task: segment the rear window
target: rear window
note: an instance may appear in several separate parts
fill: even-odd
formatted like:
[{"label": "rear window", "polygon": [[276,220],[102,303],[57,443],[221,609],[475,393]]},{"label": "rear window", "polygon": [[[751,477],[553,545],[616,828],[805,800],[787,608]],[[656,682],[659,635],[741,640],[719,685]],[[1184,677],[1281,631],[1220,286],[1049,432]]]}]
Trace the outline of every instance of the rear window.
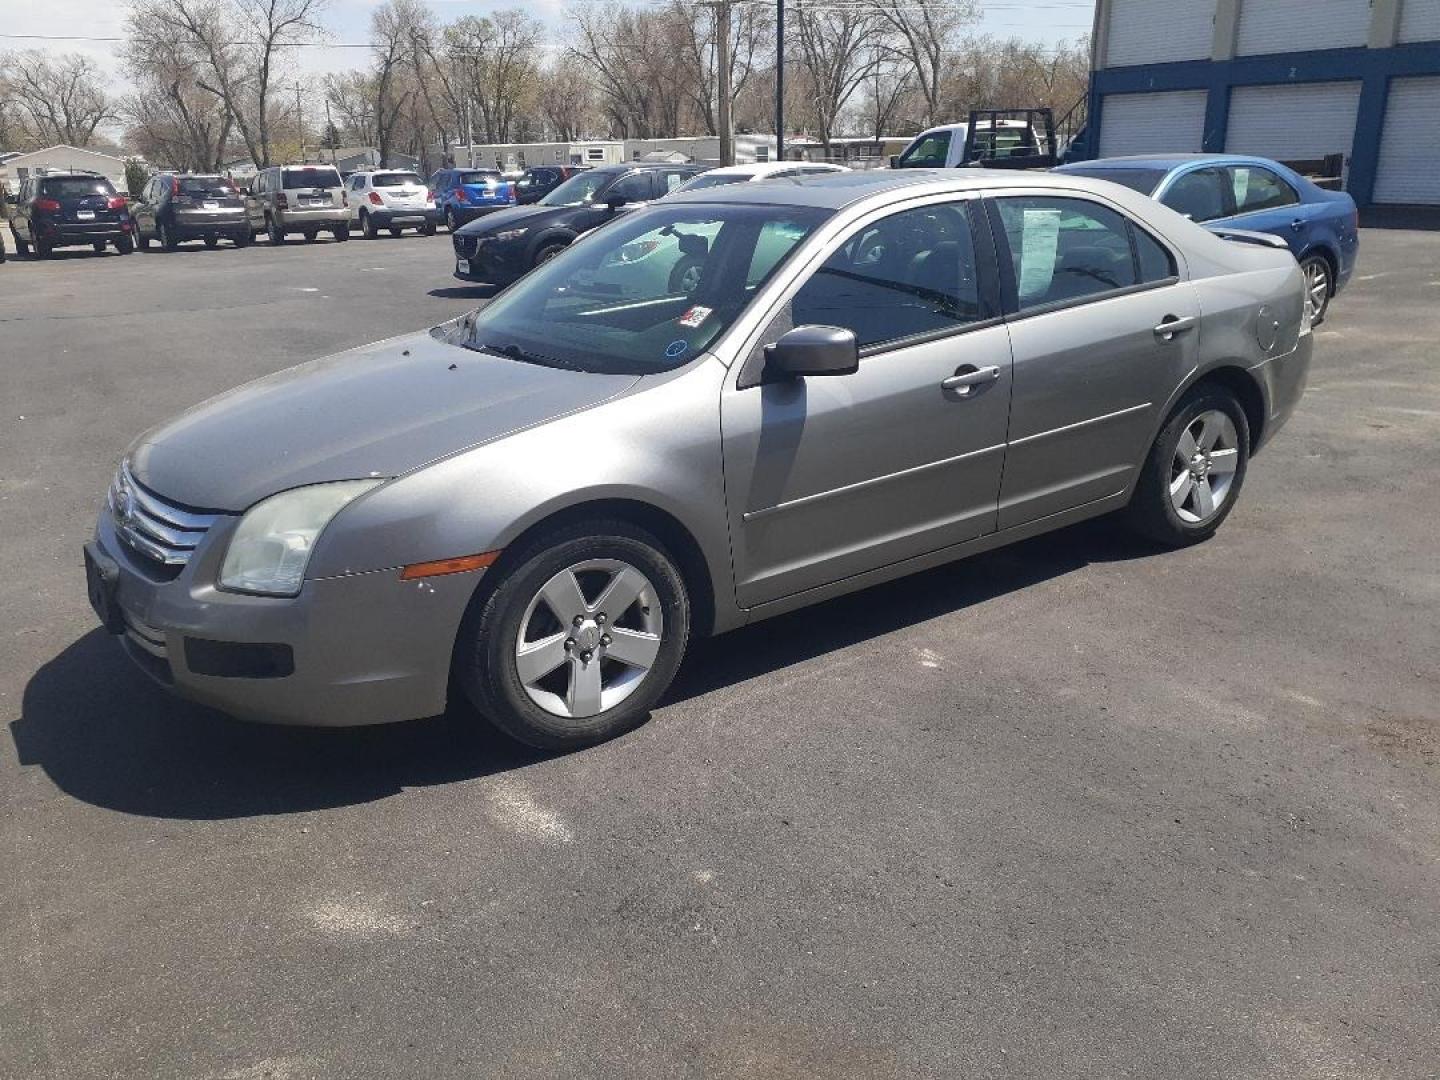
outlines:
[{"label": "rear window", "polygon": [[422,182],[419,176],[412,172],[397,172],[395,173],[379,173],[374,175],[372,179],[372,185],[377,188],[409,186],[420,186]]},{"label": "rear window", "polygon": [[236,193],[230,181],[220,177],[186,177],[179,180],[180,193],[184,195],[197,196],[204,196],[233,197]]},{"label": "rear window", "polygon": [[1129,169],[1109,168],[1098,169],[1068,168],[1063,171],[1069,175],[1075,175],[1104,180],[1124,186],[1147,196],[1152,194],[1166,174],[1164,170],[1133,168]]},{"label": "rear window", "polygon": [[500,180],[500,174],[495,172],[465,171],[457,174],[457,183],[468,185],[492,185]]},{"label": "rear window", "polygon": [[683,185],[681,190],[690,191],[739,183],[748,181],[750,177],[742,175],[735,175],[702,175],[690,180]]},{"label": "rear window", "polygon": [[287,168],[282,170],[283,186],[286,190],[308,188],[333,188],[342,186],[338,172],[333,168],[324,168]]},{"label": "rear window", "polygon": [[39,190],[42,194],[58,198],[72,198],[93,195],[115,195],[115,189],[109,181],[102,177],[53,177],[42,179]]}]

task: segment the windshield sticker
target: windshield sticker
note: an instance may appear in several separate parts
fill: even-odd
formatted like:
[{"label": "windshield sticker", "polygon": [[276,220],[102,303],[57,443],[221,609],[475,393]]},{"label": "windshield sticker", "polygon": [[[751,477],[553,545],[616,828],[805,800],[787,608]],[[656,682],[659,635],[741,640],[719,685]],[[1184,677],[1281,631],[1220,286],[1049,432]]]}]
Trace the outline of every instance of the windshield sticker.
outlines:
[{"label": "windshield sticker", "polygon": [[672,342],[665,350],[665,356],[670,359],[676,359],[685,353],[688,349],[689,345],[686,340],[681,339]]},{"label": "windshield sticker", "polygon": [[678,319],[678,325],[689,328],[697,328],[702,325],[712,312],[711,308],[703,306],[692,306]]}]

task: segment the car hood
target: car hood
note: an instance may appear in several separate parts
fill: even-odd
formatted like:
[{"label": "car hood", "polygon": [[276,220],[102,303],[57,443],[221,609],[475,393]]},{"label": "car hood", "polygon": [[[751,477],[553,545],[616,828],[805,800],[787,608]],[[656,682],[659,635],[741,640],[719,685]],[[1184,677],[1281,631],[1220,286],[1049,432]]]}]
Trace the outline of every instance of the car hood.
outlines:
[{"label": "car hood", "polygon": [[300,365],[245,385],[196,406],[141,436],[127,453],[134,478],[160,496],[194,508],[238,512],[279,491],[308,484],[373,476],[393,477],[454,453],[621,394],[638,376],[597,374],[550,368],[470,350],[443,340],[456,324],[434,331],[407,335]]},{"label": "car hood", "polygon": [[517,227],[533,228],[544,225],[554,220],[568,217],[580,207],[542,206],[534,204],[512,206],[492,212],[461,227],[457,234],[481,236]]}]

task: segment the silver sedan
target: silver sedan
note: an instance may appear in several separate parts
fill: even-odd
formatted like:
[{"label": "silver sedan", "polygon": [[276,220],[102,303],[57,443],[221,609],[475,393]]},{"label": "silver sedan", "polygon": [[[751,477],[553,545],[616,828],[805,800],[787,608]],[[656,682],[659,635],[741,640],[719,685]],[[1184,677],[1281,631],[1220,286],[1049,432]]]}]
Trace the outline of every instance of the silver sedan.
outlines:
[{"label": "silver sedan", "polygon": [[[1236,506],[1251,457],[1282,426],[1302,395],[1312,348],[1301,273],[1289,252],[1217,237],[1139,194],[1098,181],[1047,174],[905,170],[724,187],[675,196],[607,225],[464,319],[284,371],[202,404],[140,437],[123,456],[85,558],[95,610],[141,667],[179,693],[239,715],[286,723],[352,726],[441,712],[452,688],[513,737],[543,748],[574,748],[638,724],[669,685],[690,641],[1115,510],[1160,545],[1207,540]],[[655,254],[700,266],[683,290],[648,263]]]}]

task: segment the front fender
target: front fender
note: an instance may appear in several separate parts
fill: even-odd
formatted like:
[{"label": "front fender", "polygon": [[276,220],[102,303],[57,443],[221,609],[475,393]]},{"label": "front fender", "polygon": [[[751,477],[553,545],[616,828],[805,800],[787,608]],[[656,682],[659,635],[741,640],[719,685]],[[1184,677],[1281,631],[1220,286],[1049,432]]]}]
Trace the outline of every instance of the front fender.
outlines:
[{"label": "front fender", "polygon": [[733,603],[728,526],[722,468],[719,401],[725,366],[708,355],[674,373],[643,378],[622,395],[432,463],[380,487],[344,510],[319,539],[308,576],[320,578],[402,566],[503,549],[524,532],[553,515],[597,500],[620,499],[646,504],[675,518],[694,538],[708,568],[719,620]]}]

